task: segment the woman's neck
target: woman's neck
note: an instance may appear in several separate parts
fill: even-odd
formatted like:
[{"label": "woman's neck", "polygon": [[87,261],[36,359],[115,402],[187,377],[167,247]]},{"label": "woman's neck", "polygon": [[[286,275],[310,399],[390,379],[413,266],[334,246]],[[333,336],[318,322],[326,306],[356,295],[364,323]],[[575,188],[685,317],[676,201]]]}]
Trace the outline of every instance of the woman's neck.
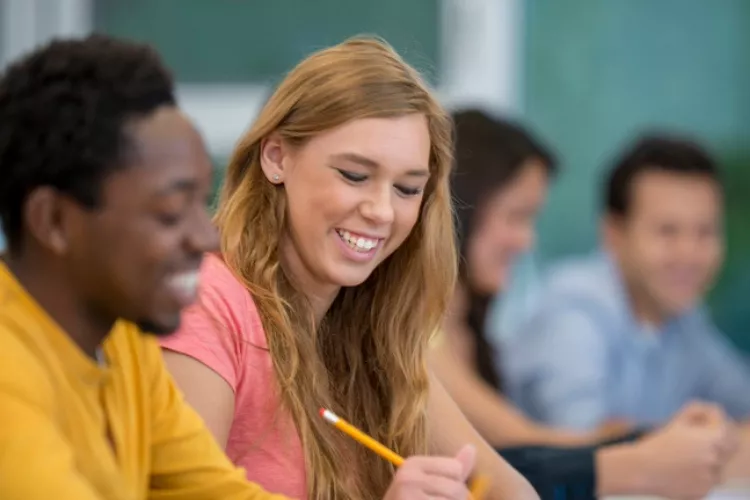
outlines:
[{"label": "woman's neck", "polygon": [[282,245],[281,257],[281,266],[292,286],[306,297],[312,308],[316,324],[320,324],[340,291],[341,287],[337,285],[322,283],[313,276],[307,269],[290,241],[288,241]]},{"label": "woman's neck", "polygon": [[330,308],[338,293],[338,288],[337,292],[331,296],[321,296],[318,294],[312,293],[308,293],[304,290],[301,290],[310,303],[312,307],[315,319],[316,325],[320,324]]}]

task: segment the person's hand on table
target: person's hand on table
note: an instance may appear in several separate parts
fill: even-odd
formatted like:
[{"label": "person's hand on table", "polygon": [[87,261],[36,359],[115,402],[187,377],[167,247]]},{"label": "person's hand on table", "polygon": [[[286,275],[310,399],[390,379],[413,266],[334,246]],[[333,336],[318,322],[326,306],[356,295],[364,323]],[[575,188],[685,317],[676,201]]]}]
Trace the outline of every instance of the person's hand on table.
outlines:
[{"label": "person's hand on table", "polygon": [[723,455],[726,460],[730,458],[738,451],[740,444],[740,434],[738,425],[726,415],[723,409],[719,406],[714,404],[701,402],[691,402],[684,407],[675,417],[673,420],[678,420],[687,425],[692,425],[700,427],[716,429],[723,438],[721,439],[720,448]]},{"label": "person's hand on table", "polygon": [[636,460],[640,461],[644,476],[644,492],[670,498],[702,498],[711,490],[720,483],[724,467],[737,449],[737,437],[735,426],[719,407],[706,403],[690,403],[683,408],[667,425],[632,445]]}]

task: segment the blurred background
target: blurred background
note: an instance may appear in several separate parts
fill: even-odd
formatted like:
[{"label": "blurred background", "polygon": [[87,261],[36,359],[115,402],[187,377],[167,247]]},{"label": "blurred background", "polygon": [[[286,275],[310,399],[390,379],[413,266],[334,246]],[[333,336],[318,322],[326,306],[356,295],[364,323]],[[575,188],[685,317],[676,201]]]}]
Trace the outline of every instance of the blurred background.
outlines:
[{"label": "blurred background", "polygon": [[475,106],[524,120],[562,159],[563,174],[555,185],[541,224],[537,259],[542,263],[596,246],[601,171],[620,147],[638,131],[660,126],[697,135],[722,160],[728,183],[728,261],[709,300],[717,323],[740,348],[750,353],[750,226],[745,219],[750,213],[750,3],[746,0],[465,0],[203,0],[0,0],[0,66],[53,36],[77,35],[97,31],[150,42],[161,52],[178,77],[180,102],[205,134],[220,174],[232,147],[279,78],[308,53],[362,32],[383,36],[429,79],[447,107]]}]

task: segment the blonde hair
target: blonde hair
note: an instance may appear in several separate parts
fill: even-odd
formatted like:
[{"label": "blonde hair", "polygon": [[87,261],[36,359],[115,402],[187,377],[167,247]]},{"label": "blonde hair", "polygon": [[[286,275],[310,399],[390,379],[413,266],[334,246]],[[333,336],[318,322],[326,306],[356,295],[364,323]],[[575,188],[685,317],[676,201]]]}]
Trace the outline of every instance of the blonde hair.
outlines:
[{"label": "blonde hair", "polygon": [[[358,37],[311,55],[292,70],[267,102],[251,129],[239,141],[228,168],[215,219],[221,233],[221,250],[226,263],[248,288],[260,312],[284,408],[291,413],[303,444],[310,499],[382,498],[395,472],[390,464],[327,426],[318,415],[319,407],[326,406],[404,456],[428,452],[425,415],[428,386],[425,354],[430,334],[437,328],[455,282],[456,256],[449,188],[449,173],[452,162],[452,128],[450,118],[418,75],[386,42],[375,38]],[[285,190],[267,181],[260,165],[261,141],[274,132],[295,147],[323,132],[353,120],[370,117],[397,117],[418,112],[426,117],[431,138],[430,174],[416,226],[403,244],[360,286],[342,289],[321,323],[316,326],[308,300],[292,286],[279,263],[279,236],[286,227]]]}]

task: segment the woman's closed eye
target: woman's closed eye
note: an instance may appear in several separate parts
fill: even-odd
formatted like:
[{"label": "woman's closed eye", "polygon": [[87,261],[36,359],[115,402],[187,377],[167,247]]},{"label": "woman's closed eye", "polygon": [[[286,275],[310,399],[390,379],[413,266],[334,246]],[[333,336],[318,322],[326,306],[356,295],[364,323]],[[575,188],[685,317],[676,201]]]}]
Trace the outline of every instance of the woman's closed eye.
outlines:
[{"label": "woman's closed eye", "polygon": [[395,185],[396,189],[399,191],[402,196],[408,197],[420,195],[423,191],[423,187],[412,187]]},{"label": "woman's closed eye", "polygon": [[345,179],[350,182],[357,183],[362,182],[367,179],[367,175],[357,173],[341,169],[337,169],[341,176]]},{"label": "woman's closed eye", "polygon": [[[365,181],[370,177],[367,175],[341,169],[336,169],[345,180],[351,183],[360,183]],[[393,185],[402,197],[410,197],[420,195],[424,189],[423,187],[413,187],[402,185]]]}]

